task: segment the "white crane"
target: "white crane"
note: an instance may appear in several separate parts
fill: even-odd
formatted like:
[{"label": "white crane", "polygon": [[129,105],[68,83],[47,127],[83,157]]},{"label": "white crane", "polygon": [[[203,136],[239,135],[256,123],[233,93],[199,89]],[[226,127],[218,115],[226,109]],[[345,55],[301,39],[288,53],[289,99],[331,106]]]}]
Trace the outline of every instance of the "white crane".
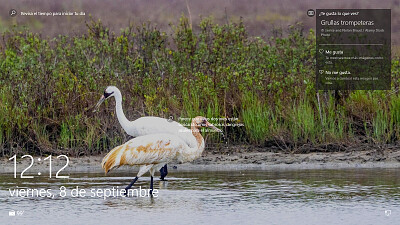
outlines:
[{"label": "white crane", "polygon": [[126,190],[125,194],[127,195],[128,191],[137,180],[145,173],[149,171],[151,176],[150,191],[150,195],[152,194],[153,186],[153,180],[154,172],[173,160],[177,160],[181,162],[188,162],[200,157],[205,147],[205,143],[199,129],[201,127],[208,127],[222,133],[222,131],[207,121],[204,117],[199,116],[192,119],[191,132],[196,141],[196,147],[191,147],[182,139],[176,135],[165,133],[147,135],[134,138],[124,144],[114,148],[102,159],[102,167],[105,171],[106,175],[110,171],[123,165],[140,166],[139,172],[133,180],[125,189]]},{"label": "white crane", "polygon": [[[133,137],[137,137],[151,134],[162,133],[166,133],[173,134],[178,136],[190,147],[196,147],[196,140],[189,129],[176,122],[172,120],[168,120],[164,118],[148,116],[139,118],[133,121],[129,121],[126,117],[123,111],[122,104],[122,95],[120,91],[117,87],[113,86],[109,86],[105,89],[104,93],[96,105],[94,111],[96,111],[105,100],[111,97],[114,97],[116,102],[116,112],[118,120],[125,132],[129,135]],[[160,179],[164,180],[165,176],[168,174],[167,165],[166,165],[160,169],[161,176]]]}]

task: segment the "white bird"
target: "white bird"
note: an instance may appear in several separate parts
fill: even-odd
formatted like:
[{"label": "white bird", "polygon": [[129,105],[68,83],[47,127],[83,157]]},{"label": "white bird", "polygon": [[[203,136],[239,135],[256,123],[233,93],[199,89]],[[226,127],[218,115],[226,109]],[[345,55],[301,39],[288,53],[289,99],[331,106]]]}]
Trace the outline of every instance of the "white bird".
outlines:
[{"label": "white bird", "polygon": [[176,135],[165,133],[147,135],[134,138],[124,144],[114,148],[102,159],[102,167],[105,171],[106,175],[110,171],[123,165],[140,166],[139,172],[133,180],[125,189],[127,194],[128,191],[137,180],[148,171],[151,173],[150,194],[151,195],[153,188],[153,180],[154,172],[173,160],[177,160],[181,162],[188,162],[200,157],[205,147],[205,142],[199,130],[200,127],[208,127],[222,133],[222,131],[207,121],[204,117],[199,116],[194,118],[193,119],[191,125],[191,134],[195,137],[196,143],[196,147],[191,147],[182,139]]},{"label": "white bird", "polygon": [[[197,143],[195,138],[192,134],[190,130],[177,122],[163,118],[150,116],[144,117],[139,118],[133,121],[129,121],[126,117],[123,111],[122,104],[122,95],[120,91],[117,87],[113,86],[109,86],[105,89],[104,93],[96,105],[94,111],[98,110],[100,106],[107,98],[114,97],[116,102],[116,112],[118,120],[122,127],[129,136],[136,137],[152,134],[161,133],[166,133],[173,134],[178,136],[190,147],[196,147]],[[168,174],[167,165],[166,165],[160,170],[161,176],[161,180],[164,180],[164,177]]]}]

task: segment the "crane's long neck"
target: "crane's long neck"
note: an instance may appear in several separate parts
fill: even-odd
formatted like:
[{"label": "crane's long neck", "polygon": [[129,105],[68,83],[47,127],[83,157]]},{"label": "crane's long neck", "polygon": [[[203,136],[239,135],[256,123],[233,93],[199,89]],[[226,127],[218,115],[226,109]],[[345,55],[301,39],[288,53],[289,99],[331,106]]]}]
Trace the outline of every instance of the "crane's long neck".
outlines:
[{"label": "crane's long neck", "polygon": [[129,126],[130,121],[127,119],[123,111],[122,104],[122,96],[120,91],[117,91],[114,96],[115,96],[116,106],[116,111],[118,120],[122,127],[126,132],[128,132]]},{"label": "crane's long neck", "polygon": [[202,145],[203,147],[203,151],[204,149],[204,140],[201,134],[200,135],[200,131],[193,123],[191,126],[191,131],[196,140],[197,144],[197,148],[201,148]]},{"label": "crane's long neck", "polygon": [[195,160],[195,159],[199,158],[204,150],[205,146],[205,143],[203,138],[201,134],[200,133],[199,129],[192,124],[191,131],[193,135],[196,139],[197,144],[196,146],[191,148],[188,145],[187,148],[181,153],[182,157],[182,161],[186,162]]}]

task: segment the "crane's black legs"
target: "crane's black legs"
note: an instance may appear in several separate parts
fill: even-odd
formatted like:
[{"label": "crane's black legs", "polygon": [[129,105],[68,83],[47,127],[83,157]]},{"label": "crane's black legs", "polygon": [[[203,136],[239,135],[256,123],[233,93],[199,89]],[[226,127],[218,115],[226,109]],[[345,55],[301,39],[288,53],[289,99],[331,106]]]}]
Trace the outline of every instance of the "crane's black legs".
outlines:
[{"label": "crane's black legs", "polygon": [[135,177],[132,181],[125,189],[126,193],[125,191],[125,196],[129,195],[128,194],[128,191],[138,179],[138,177]]},{"label": "crane's black legs", "polygon": [[[126,193],[125,191],[125,196],[129,195],[128,194],[128,191],[138,179],[138,177],[135,177],[132,181],[125,189]],[[150,197],[153,197],[152,193],[153,191],[153,176],[151,176],[150,190],[149,195],[150,193]]]},{"label": "crane's black legs", "polygon": [[163,181],[165,181],[165,179],[164,179],[167,175],[168,173],[167,164],[165,164],[164,167],[163,166],[160,170],[161,177],[159,178]]},{"label": "crane's black legs", "polygon": [[153,176],[151,176],[150,190],[149,195],[150,193],[150,197],[153,197],[152,193],[153,191]]}]

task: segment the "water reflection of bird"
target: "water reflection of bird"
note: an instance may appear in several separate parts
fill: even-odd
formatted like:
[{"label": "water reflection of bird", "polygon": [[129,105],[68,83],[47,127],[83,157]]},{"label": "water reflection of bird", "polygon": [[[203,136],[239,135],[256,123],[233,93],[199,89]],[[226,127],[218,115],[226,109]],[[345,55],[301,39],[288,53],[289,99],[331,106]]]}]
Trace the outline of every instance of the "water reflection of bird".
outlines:
[{"label": "water reflection of bird", "polygon": [[[189,129],[183,126],[177,122],[158,117],[151,117],[151,116],[139,118],[133,121],[129,121],[126,117],[123,111],[122,104],[122,95],[120,91],[117,87],[113,86],[109,86],[105,89],[104,93],[96,105],[94,111],[97,111],[100,106],[106,99],[111,97],[115,97],[116,105],[116,112],[118,120],[122,127],[129,136],[136,137],[152,134],[162,133],[166,133],[173,134],[178,136],[190,147],[196,147],[196,139],[192,134]],[[167,165],[160,168],[161,180],[164,180],[164,177],[168,174]]]},{"label": "water reflection of bird", "polygon": [[199,129],[201,127],[208,127],[222,133],[222,131],[207,121],[205,117],[198,116],[193,119],[191,125],[191,132],[196,141],[196,147],[191,147],[178,136],[166,133],[154,134],[136,137],[121,145],[113,149],[106,155],[102,161],[102,167],[105,171],[106,175],[110,171],[123,165],[140,166],[138,174],[129,185],[125,188],[126,193],[138,179],[140,177],[148,171],[151,173],[150,195],[153,189],[153,180],[154,172],[173,160],[177,160],[181,162],[187,162],[192,161],[201,156],[205,146],[204,140]]}]

